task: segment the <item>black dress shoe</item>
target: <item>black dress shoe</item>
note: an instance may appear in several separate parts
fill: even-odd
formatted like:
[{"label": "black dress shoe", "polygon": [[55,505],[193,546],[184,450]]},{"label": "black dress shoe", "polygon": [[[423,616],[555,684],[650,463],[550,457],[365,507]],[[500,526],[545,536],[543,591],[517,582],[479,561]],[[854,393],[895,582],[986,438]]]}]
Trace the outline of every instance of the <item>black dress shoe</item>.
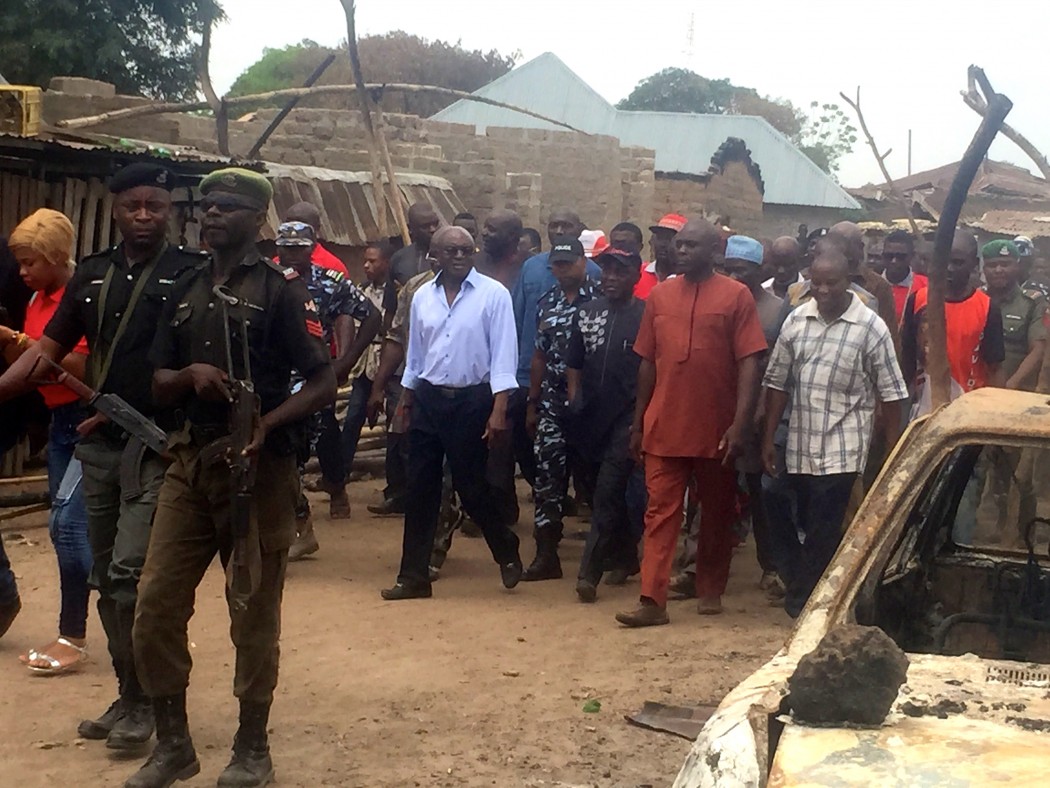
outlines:
[{"label": "black dress shoe", "polygon": [[21,604],[20,597],[16,596],[13,600],[0,608],[0,638],[6,633],[21,610]]},{"label": "black dress shoe", "polygon": [[381,595],[384,600],[391,601],[422,598],[430,598],[432,595],[432,590],[430,584],[406,584],[398,581],[392,588],[381,590]]},{"label": "black dress shoe", "polygon": [[502,582],[506,589],[514,589],[522,579],[523,569],[522,564],[518,561],[500,565],[500,570]]}]

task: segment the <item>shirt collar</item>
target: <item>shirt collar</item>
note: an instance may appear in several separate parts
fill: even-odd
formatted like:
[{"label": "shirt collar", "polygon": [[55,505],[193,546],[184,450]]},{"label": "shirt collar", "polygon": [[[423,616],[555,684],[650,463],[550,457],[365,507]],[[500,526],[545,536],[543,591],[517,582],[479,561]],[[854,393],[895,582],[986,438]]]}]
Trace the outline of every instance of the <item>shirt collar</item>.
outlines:
[{"label": "shirt collar", "polygon": [[889,283],[894,287],[902,287],[911,289],[914,282],[914,270],[909,268],[909,272],[906,277],[897,283],[889,282],[888,277],[887,279],[884,271],[883,278],[886,278]]},{"label": "shirt collar", "polygon": [[657,271],[656,265],[656,261],[654,260],[644,265],[644,272],[655,275]]},{"label": "shirt collar", "polygon": [[[850,303],[845,310],[834,322],[843,321],[853,323],[860,323],[866,308],[856,293],[851,290],[848,293],[850,297]],[[823,319],[820,315],[815,298],[810,298],[795,309],[802,317],[807,318]]]},{"label": "shirt collar", "polygon": [[[480,282],[480,277],[484,276],[478,272],[476,268],[472,266],[464,280],[463,280],[465,284],[470,284],[471,288],[476,288]],[[441,285],[443,271],[439,271],[434,277],[432,284],[436,287]]]}]

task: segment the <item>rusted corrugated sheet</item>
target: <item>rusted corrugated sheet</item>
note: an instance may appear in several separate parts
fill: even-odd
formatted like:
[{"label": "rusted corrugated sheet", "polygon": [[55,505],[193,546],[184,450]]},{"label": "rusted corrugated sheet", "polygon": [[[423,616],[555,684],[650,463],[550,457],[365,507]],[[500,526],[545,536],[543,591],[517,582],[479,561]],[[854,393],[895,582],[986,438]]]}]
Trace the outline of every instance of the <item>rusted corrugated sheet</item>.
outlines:
[{"label": "rusted corrugated sheet", "polygon": [[[351,172],[306,166],[288,166],[266,162],[266,171],[274,186],[274,199],[270,210],[268,226],[263,229],[262,237],[273,238],[281,216],[296,202],[305,201],[316,205],[321,212],[321,234],[328,242],[346,246],[361,246],[380,238],[377,202],[369,173]],[[425,200],[449,223],[464,207],[449,182],[443,178],[419,173],[398,173],[398,184],[406,205]],[[387,215],[387,227],[396,235],[396,220],[381,196],[378,202]]]}]

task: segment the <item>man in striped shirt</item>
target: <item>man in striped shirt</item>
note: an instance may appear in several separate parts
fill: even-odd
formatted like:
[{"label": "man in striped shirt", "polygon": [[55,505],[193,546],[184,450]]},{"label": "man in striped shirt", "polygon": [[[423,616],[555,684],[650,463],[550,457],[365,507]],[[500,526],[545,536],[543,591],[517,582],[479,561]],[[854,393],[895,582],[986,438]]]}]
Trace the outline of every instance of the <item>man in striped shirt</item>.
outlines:
[{"label": "man in striped shirt", "polygon": [[[832,245],[822,247],[811,267],[812,298],[795,309],[784,323],[765,374],[766,412],[763,459],[767,473],[775,477],[784,471],[797,500],[798,527],[806,536],[801,544],[796,533],[776,532],[785,566],[777,566],[787,587],[785,610],[796,618],[837,549],[851,490],[867,459],[872,436],[876,398],[882,402],[885,443],[889,451],[895,444],[900,433],[902,403],[909,396],[898,364],[890,331],[885,322],[850,290],[849,266],[844,255]],[[785,468],[778,466],[774,435],[790,399],[791,408]]]}]

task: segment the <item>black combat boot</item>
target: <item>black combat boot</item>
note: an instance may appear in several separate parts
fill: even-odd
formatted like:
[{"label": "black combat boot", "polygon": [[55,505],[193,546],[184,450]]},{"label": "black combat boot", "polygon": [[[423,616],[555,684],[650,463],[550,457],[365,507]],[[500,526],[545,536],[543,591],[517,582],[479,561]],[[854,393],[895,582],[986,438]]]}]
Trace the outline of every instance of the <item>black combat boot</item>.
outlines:
[{"label": "black combat boot", "polygon": [[521,577],[522,581],[538,581],[562,578],[563,574],[557,550],[560,539],[560,533],[556,533],[554,528],[541,528],[536,530],[535,535],[537,550],[534,560],[524,571]]},{"label": "black combat boot", "polygon": [[154,705],[145,694],[138,682],[134,669],[129,669],[121,688],[121,697],[118,703],[121,713],[114,722],[106,738],[106,748],[117,750],[137,749],[149,741],[154,732],[155,722]]},{"label": "black combat boot", "polygon": [[200,764],[194,749],[188,730],[185,692],[177,695],[154,698],[152,702],[156,719],[158,740],[153,752],[142,768],[126,781],[124,788],[168,788],[177,781],[190,779],[200,772]]},{"label": "black combat boot", "polygon": [[217,781],[218,788],[260,788],[267,785],[273,780],[275,775],[271,758],[269,753],[267,727],[270,704],[241,701],[239,727],[234,740],[233,755],[230,762]]}]

